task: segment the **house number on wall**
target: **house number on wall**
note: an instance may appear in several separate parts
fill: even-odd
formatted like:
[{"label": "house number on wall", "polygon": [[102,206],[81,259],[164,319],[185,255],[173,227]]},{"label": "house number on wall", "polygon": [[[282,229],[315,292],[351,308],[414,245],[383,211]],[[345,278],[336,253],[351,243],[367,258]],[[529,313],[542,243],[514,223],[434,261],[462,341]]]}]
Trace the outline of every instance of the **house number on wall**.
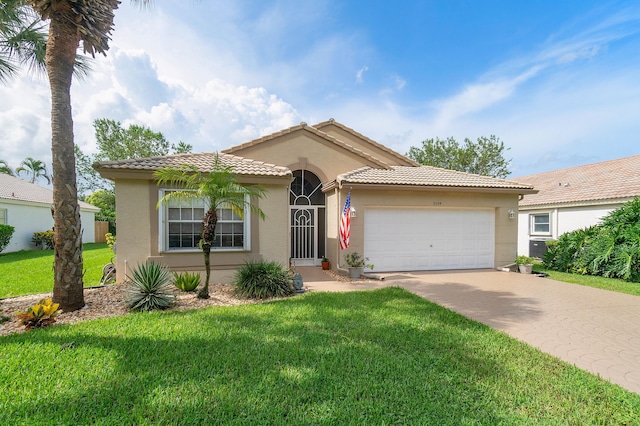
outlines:
[{"label": "house number on wall", "polygon": [[442,204],[442,202],[440,201],[434,201],[433,204],[433,206],[441,206]]}]

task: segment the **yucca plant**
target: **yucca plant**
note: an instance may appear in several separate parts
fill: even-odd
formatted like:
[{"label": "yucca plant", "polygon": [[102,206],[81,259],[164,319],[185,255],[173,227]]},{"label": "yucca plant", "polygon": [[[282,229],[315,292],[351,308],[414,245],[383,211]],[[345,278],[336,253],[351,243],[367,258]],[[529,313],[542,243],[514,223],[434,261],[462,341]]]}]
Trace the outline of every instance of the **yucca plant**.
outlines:
[{"label": "yucca plant", "polygon": [[243,266],[239,268],[235,275],[234,284],[234,292],[238,297],[265,299],[265,298],[291,296],[295,291],[290,273],[282,264],[276,262],[258,261],[246,261]]},{"label": "yucca plant", "polygon": [[27,311],[17,312],[15,313],[25,327],[26,331],[32,328],[44,327],[54,323],[57,315],[62,312],[59,308],[59,304],[52,302],[51,298],[43,299],[33,306],[28,308]]},{"label": "yucca plant", "polygon": [[173,284],[179,289],[186,292],[191,292],[195,290],[200,283],[201,278],[199,273],[195,273],[191,274],[186,271],[182,273],[174,273],[173,275],[174,279]]},{"label": "yucca plant", "polygon": [[130,309],[138,311],[149,311],[159,309],[166,309],[172,306],[175,301],[175,296],[169,292],[169,287],[171,283],[171,276],[168,268],[161,264],[151,261],[139,265],[133,269],[131,276],[126,276],[128,284],[127,295],[127,303]]}]

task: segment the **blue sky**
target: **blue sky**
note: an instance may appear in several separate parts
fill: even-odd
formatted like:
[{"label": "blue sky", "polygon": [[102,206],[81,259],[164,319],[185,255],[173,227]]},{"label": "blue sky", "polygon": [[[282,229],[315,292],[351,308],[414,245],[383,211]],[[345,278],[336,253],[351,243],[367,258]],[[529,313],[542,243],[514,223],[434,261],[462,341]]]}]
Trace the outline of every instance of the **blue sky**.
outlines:
[{"label": "blue sky", "polygon": [[[404,154],[427,138],[452,136],[460,140],[494,134],[506,143],[513,177],[621,157],[640,154],[640,6],[639,2],[567,1],[320,1],[157,1],[149,10],[141,10],[124,1],[116,14],[116,26],[108,56],[97,58],[90,79],[75,82],[72,91],[76,143],[86,152],[95,152],[92,120],[109,117],[127,124],[140,123],[162,132],[171,142],[190,142],[196,151],[216,151],[305,121],[311,124],[332,118]],[[50,162],[49,95],[46,79],[25,75],[0,89],[0,157],[15,167],[27,155]]]}]

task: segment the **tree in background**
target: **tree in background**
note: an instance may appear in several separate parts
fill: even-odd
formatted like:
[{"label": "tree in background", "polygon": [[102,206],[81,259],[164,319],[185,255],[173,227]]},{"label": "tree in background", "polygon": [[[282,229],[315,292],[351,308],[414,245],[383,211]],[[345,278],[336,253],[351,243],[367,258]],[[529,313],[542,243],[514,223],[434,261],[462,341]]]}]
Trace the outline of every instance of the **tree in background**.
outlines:
[{"label": "tree in background", "polygon": [[26,173],[29,178],[30,176],[30,182],[34,184],[36,180],[41,177],[45,179],[50,185],[51,181],[51,178],[47,171],[46,165],[41,161],[28,157],[21,162],[20,166],[15,169],[16,173],[19,175],[22,173]]},{"label": "tree in background", "polygon": [[423,140],[421,148],[411,147],[407,156],[420,164],[499,178],[504,178],[511,173],[508,169],[510,161],[504,158],[505,151],[509,150],[500,139],[493,135],[489,137],[479,137],[475,143],[466,137],[462,146],[452,137],[442,140],[438,138]]},{"label": "tree in background", "polygon": [[14,175],[14,171],[13,170],[8,164],[5,160],[0,160],[0,173],[7,174],[12,176]]},{"label": "tree in background", "polygon": [[116,215],[115,206],[116,208],[115,199],[115,194],[113,191],[103,190],[98,190],[86,197],[84,201],[94,206],[101,208],[101,211],[94,216],[97,221],[107,221],[109,224],[109,232],[115,235],[116,231],[115,227]]},{"label": "tree in background", "polygon": [[215,231],[218,220],[218,209],[229,208],[236,214],[242,217],[246,207],[264,219],[264,212],[257,206],[251,203],[251,198],[262,198],[265,193],[263,189],[257,186],[245,186],[238,183],[237,178],[231,167],[223,164],[217,155],[213,168],[210,172],[202,173],[197,167],[186,165],[176,168],[167,168],[159,170],[154,173],[159,185],[168,184],[182,189],[169,192],[158,202],[158,208],[164,202],[171,200],[179,200],[198,199],[206,201],[208,209],[203,218],[203,228],[199,245],[203,252],[206,274],[204,286],[198,293],[198,298],[209,299],[210,261],[210,253],[215,237]]},{"label": "tree in background", "polygon": [[94,128],[98,152],[94,155],[84,154],[76,144],[75,149],[78,180],[78,193],[83,194],[100,190],[106,190],[113,191],[113,183],[103,178],[93,169],[92,164],[99,161],[113,161],[167,155],[170,149],[175,153],[186,153],[191,152],[192,146],[181,141],[176,145],[169,143],[161,132],[155,132],[145,126],[135,125],[124,128],[121,123],[111,119],[94,119]]}]

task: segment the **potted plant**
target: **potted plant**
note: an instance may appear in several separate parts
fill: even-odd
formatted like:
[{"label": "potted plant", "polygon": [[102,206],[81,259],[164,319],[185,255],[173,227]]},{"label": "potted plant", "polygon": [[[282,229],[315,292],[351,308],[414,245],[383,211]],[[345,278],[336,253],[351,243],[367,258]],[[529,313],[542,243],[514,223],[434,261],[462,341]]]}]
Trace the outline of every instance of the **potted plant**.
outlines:
[{"label": "potted plant", "polygon": [[374,269],[374,264],[368,264],[369,258],[365,257],[355,252],[345,255],[345,261],[348,265],[349,273],[350,278],[355,279],[359,278],[362,274],[365,268]]},{"label": "potted plant", "polygon": [[323,256],[321,260],[322,270],[329,270],[330,268],[330,263],[329,259],[325,256]]},{"label": "potted plant", "polygon": [[518,266],[519,272],[525,274],[531,274],[532,272],[533,265],[534,259],[533,257],[521,255],[516,258],[516,263]]}]

